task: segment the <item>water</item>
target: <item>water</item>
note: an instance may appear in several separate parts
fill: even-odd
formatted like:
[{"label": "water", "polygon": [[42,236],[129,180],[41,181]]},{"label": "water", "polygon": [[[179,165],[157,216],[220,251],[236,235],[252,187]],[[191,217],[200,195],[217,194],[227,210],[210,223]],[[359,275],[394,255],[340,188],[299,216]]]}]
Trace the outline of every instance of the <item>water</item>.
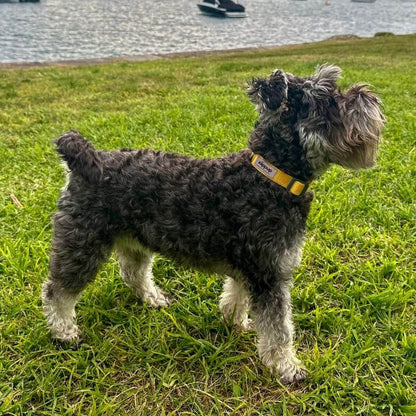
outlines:
[{"label": "water", "polygon": [[44,61],[108,57],[202,50],[224,49],[265,45],[277,45],[307,42],[325,39],[333,35],[354,34],[361,36],[371,36],[380,31],[387,31],[399,34],[416,32],[416,2],[403,2],[399,0],[378,0],[374,3],[354,3],[347,0],[331,0],[331,5],[325,5],[325,0],[294,1],[290,0],[240,0],[246,7],[248,18],[236,19],[217,18],[201,15],[196,6],[197,0],[41,0],[41,3],[0,3],[0,62]]}]

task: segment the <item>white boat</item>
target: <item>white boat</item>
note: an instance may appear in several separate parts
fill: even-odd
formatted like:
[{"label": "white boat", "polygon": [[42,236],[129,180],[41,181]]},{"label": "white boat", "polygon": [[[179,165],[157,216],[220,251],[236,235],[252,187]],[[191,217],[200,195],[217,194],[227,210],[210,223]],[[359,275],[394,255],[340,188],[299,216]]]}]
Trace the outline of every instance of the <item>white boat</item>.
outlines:
[{"label": "white boat", "polygon": [[[247,17],[244,6],[235,3],[231,1],[219,3],[221,2],[218,0],[207,0],[203,1],[200,1],[197,5],[199,9],[203,14],[220,17]],[[234,7],[227,8],[227,3]]]}]

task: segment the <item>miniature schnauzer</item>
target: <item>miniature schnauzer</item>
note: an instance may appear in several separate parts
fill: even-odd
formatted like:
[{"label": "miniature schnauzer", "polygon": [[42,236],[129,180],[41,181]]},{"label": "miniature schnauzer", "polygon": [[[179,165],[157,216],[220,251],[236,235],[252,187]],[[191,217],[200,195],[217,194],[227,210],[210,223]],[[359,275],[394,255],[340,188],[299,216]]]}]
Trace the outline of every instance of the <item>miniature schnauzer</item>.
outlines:
[{"label": "miniature schnauzer", "polygon": [[158,253],[205,272],[226,275],[223,292],[220,298],[220,310],[226,319],[245,329],[251,328],[249,312],[253,315],[258,337],[258,352],[264,364],[278,374],[283,383],[299,382],[307,374],[295,354],[290,293],[293,269],[299,264],[312,195],[306,188],[333,163],[350,168],[367,168],[374,165],[380,136],[384,123],[379,99],[363,85],[355,85],[344,93],[335,85],[342,71],[336,66],[323,65],[311,76],[302,78],[276,69],[267,79],[255,78],[247,88],[248,97],[256,106],[259,116],[246,149],[217,159],[197,159],[182,155],[144,150],[98,151],[76,131],[69,131],[56,140],[57,149],[69,169],[68,182],[62,191],[55,217],[49,280],[44,283],[42,293],[44,312],[53,337],[61,341],[72,342],[78,339],[79,331],[75,321],[75,306],[83,289],[94,279],[100,266],[114,247],[120,266],[120,273],[125,282],[140,299],[156,307],[167,307],[170,303],[168,296],[155,284],[152,274],[153,252]]}]

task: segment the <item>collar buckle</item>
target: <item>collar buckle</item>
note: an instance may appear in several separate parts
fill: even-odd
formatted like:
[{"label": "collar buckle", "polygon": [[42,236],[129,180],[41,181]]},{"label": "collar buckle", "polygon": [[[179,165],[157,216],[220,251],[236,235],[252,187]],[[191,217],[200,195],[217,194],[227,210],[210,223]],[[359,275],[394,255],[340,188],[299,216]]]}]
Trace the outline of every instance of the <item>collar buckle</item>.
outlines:
[{"label": "collar buckle", "polygon": [[286,188],[286,189],[295,195],[299,196],[303,196],[306,192],[309,186],[309,183],[300,180],[293,177],[292,178]]}]

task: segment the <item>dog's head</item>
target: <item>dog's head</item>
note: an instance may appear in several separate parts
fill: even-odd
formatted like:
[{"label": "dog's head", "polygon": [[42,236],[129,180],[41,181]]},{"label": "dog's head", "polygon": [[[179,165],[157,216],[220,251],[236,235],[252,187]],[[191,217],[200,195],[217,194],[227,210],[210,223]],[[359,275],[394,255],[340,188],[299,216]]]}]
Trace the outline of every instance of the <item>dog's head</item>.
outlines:
[{"label": "dog's head", "polygon": [[381,132],[384,125],[384,118],[380,108],[380,101],[375,94],[368,90],[366,85],[356,85],[343,92],[335,85],[342,72],[339,67],[328,65],[318,67],[314,75],[303,78],[278,70],[273,71],[269,78],[254,78],[246,90],[251,101],[255,104],[259,113],[259,124],[281,132],[275,136],[281,140],[292,141],[298,139],[306,154],[307,159],[317,176],[332,162],[351,168],[366,168],[374,165]]}]

